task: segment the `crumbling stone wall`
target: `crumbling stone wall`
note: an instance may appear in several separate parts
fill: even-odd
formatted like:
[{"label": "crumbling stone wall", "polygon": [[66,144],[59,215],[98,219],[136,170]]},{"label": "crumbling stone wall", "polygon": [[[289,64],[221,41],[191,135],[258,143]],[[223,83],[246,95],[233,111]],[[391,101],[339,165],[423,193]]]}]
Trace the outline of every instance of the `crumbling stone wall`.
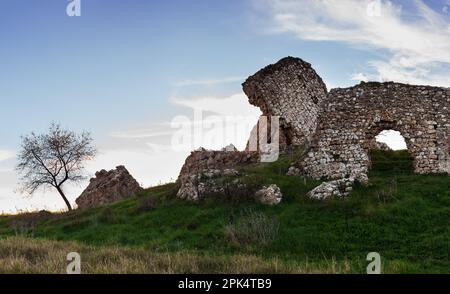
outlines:
[{"label": "crumbling stone wall", "polygon": [[[326,98],[327,92],[326,86],[320,77],[311,66],[312,65],[298,58],[291,57],[287,57],[272,65],[266,67],[247,79],[243,85],[243,90],[248,97],[251,104],[260,108],[264,116],[270,117],[275,116],[280,116],[280,149],[287,145],[299,145],[311,138],[316,129],[317,119],[320,112],[322,101]],[[268,126],[270,132],[270,120]]]},{"label": "crumbling stone wall", "polygon": [[219,184],[215,183],[215,179],[224,176],[237,175],[236,167],[259,162],[260,157],[258,152],[238,151],[232,144],[219,151],[207,150],[203,148],[194,151],[187,157],[177,180],[180,186],[177,196],[182,199],[197,201],[207,194],[212,193],[219,193],[223,192],[223,188]]},{"label": "crumbling stone wall", "polygon": [[[298,58],[288,57],[268,66],[246,80],[242,87],[251,104],[260,107],[264,116],[280,116],[280,150],[291,145],[304,145],[309,150],[307,157],[294,164],[289,171],[290,175],[299,174],[317,179],[324,178],[331,179],[309,193],[312,198],[322,199],[332,196],[346,196],[351,190],[351,186],[356,180],[364,184],[368,181],[367,174],[370,167],[369,151],[374,148],[387,149],[385,145],[376,142],[375,137],[384,130],[397,130],[404,137],[409,151],[414,159],[414,168],[417,173],[450,173],[450,88],[410,85],[390,82],[386,83],[362,83],[354,87],[334,89],[328,92],[322,80],[309,63]],[[217,151],[200,150],[192,153],[185,163],[179,177],[181,184],[180,194],[185,198],[190,198],[192,187],[198,190],[192,179],[205,172],[214,174],[232,171],[236,165],[259,162],[259,152]]]},{"label": "crumbling stone wall", "polygon": [[374,137],[384,130],[395,130],[400,132],[405,139],[409,151],[414,159],[414,168],[417,173],[450,173],[450,154],[449,150],[450,126],[450,89],[426,86],[416,86],[391,82],[385,83],[370,82],[360,84],[351,88],[331,90],[318,121],[318,127],[308,156],[294,167],[297,172],[313,178],[327,177],[332,179],[365,177],[370,167],[369,149],[373,146]]},{"label": "crumbling stone wall", "polygon": [[232,169],[239,165],[255,163],[259,161],[259,154],[255,152],[237,151],[233,145],[232,150],[228,150],[225,148],[219,151],[209,150],[202,148],[194,151],[187,157],[179,175],[178,180],[189,175],[200,174],[204,172],[204,171]]}]

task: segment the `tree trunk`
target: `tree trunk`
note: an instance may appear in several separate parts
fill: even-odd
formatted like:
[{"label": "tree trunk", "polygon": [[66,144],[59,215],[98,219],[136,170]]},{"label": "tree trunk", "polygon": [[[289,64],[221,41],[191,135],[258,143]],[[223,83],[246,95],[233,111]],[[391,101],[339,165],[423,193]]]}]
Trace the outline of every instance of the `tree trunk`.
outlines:
[{"label": "tree trunk", "polygon": [[70,202],[69,202],[61,188],[59,186],[57,187],[56,188],[63,199],[68,208],[69,211],[72,211],[72,208]]}]

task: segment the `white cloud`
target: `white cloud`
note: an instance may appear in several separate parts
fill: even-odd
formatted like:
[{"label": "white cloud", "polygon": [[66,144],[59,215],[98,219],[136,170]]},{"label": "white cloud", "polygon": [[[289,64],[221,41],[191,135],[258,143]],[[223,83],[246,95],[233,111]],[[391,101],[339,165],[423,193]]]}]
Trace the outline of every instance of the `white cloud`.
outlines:
[{"label": "white cloud", "polygon": [[10,159],[16,156],[16,153],[14,151],[8,150],[4,150],[0,149],[0,162],[3,161]]},{"label": "white cloud", "polygon": [[183,163],[189,152],[176,152],[158,145],[150,143],[148,150],[132,149],[101,150],[95,160],[89,163],[86,168],[90,175],[102,169],[110,170],[119,165],[124,165],[140,184],[146,187],[175,180],[177,177]]},{"label": "white cloud", "polygon": [[[0,214],[5,213],[16,213],[19,211],[35,211],[44,209],[48,210],[57,211],[65,208],[65,204],[57,192],[51,189],[39,190],[31,197],[27,194],[21,194],[18,190],[18,179],[14,170],[13,169],[0,171]],[[77,192],[73,193],[74,189],[79,191],[79,187],[71,187],[67,186],[68,197],[72,200],[75,194],[78,195]]]},{"label": "white cloud", "polygon": [[357,73],[352,75],[351,79],[357,81],[361,81],[368,82],[370,79],[370,77],[363,73]]},{"label": "white cloud", "polygon": [[384,143],[388,145],[391,149],[396,150],[403,150],[407,149],[406,141],[400,132],[392,130],[384,130],[377,136],[376,137],[376,141]]},{"label": "white cloud", "polygon": [[221,115],[228,116],[232,115],[237,116],[254,116],[258,117],[260,114],[260,110],[257,108],[249,104],[248,99],[246,95],[242,93],[238,93],[227,97],[202,97],[191,99],[182,98],[176,97],[172,97],[171,100],[174,104],[179,106],[205,111],[209,111]]},{"label": "white cloud", "polygon": [[[248,99],[243,93],[240,93],[225,97],[199,97],[191,99],[176,97],[170,99],[173,104],[193,112],[179,116],[175,116],[172,120],[153,124],[149,127],[145,128],[115,132],[111,133],[111,137],[123,140],[131,139],[141,142],[141,147],[145,146],[156,152],[169,151],[178,151],[181,149],[187,152],[202,147],[210,149],[219,149],[231,143],[235,145],[238,149],[244,149],[252,129],[256,123],[261,113],[259,109],[249,104]],[[186,139],[182,144],[174,144],[172,140],[176,137]],[[173,124],[176,121],[183,121],[182,126]],[[130,143],[131,145],[131,141],[122,141]]]},{"label": "white cloud", "polygon": [[389,1],[357,0],[306,0],[302,1],[290,0],[255,0],[255,4],[262,10],[269,11],[271,19],[271,32],[276,33],[288,33],[295,34],[299,39],[314,41],[330,41],[339,42],[360,48],[371,49],[382,49],[388,52],[388,60],[375,60],[369,63],[376,70],[376,74],[362,73],[354,77],[363,77],[381,81],[392,80],[400,82],[450,86],[450,75],[447,71],[450,67],[450,35],[448,19],[433,10],[420,0],[408,1],[408,7],[403,7]]},{"label": "white cloud", "polygon": [[[88,177],[92,176],[98,171],[102,169],[110,170],[119,165],[124,165],[142,186],[147,187],[169,182],[176,179],[183,163],[189,152],[175,152],[170,149],[164,148],[156,144],[151,144],[147,150],[137,149],[120,149],[114,150],[106,149],[102,149],[94,160],[86,163],[86,173]],[[58,193],[51,188],[44,189],[39,190],[30,197],[26,194],[19,193],[17,189],[17,178],[15,172],[11,170],[7,172],[0,172],[0,213],[14,213],[18,211],[34,211],[44,209],[54,211],[64,210],[66,207]],[[70,202],[75,204],[75,200],[88,185],[89,181],[84,181],[76,185],[65,185],[64,190]]]},{"label": "white cloud", "polygon": [[173,133],[170,131],[160,131],[154,129],[154,128],[152,129],[141,129],[135,130],[121,131],[117,131],[110,133],[110,136],[114,138],[131,139],[139,139],[146,138],[159,137],[171,135]]},{"label": "white cloud", "polygon": [[213,85],[229,83],[242,81],[246,78],[235,76],[230,76],[232,77],[227,77],[219,79],[213,79],[193,80],[189,79],[177,82],[173,85],[177,87],[192,86],[209,86]]}]

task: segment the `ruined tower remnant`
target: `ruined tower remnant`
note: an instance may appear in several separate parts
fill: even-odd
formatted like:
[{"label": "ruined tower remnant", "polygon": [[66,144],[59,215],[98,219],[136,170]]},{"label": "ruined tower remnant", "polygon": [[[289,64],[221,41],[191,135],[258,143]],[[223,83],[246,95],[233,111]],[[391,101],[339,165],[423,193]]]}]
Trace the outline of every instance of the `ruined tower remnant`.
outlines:
[{"label": "ruined tower remnant", "polygon": [[297,145],[303,144],[311,138],[316,129],[317,120],[321,107],[322,101],[326,98],[327,92],[325,84],[315,71],[310,64],[298,58],[288,57],[281,60],[277,63],[266,67],[247,79],[243,85],[243,90],[248,97],[251,104],[260,108],[264,116],[270,117],[275,116],[280,116],[280,144],[284,146],[292,144]]}]

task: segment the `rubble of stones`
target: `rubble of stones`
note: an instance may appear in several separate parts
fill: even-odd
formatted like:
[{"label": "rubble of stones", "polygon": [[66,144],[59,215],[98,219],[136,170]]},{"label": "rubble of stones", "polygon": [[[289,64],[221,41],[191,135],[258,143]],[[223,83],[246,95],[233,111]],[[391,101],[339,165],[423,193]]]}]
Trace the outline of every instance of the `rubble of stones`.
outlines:
[{"label": "rubble of stones", "polygon": [[[300,175],[312,179],[329,179],[308,193],[309,197],[317,199],[325,199],[329,197],[344,197],[350,192],[355,181],[367,185],[370,165],[369,151],[373,149],[390,150],[388,146],[382,143],[376,142],[376,136],[385,130],[397,130],[405,139],[409,151],[413,157],[415,173],[450,173],[450,88],[410,85],[391,82],[381,83],[376,82],[362,83],[353,87],[328,91],[323,81],[310,64],[298,58],[288,57],[268,66],[246,80],[243,89],[251,104],[260,108],[264,116],[269,116],[268,127],[270,131],[270,116],[278,116],[280,121],[280,151],[289,146],[305,146],[308,151],[306,156],[293,164],[287,175]],[[196,200],[195,191],[204,189],[198,180],[201,174],[214,170],[218,174],[239,165],[257,162],[259,157],[250,151],[250,144],[260,144],[256,131],[257,125],[252,132],[246,151],[241,152],[234,150],[228,152],[218,151],[198,150],[190,155],[182,169],[179,179],[180,185],[179,198]]]},{"label": "rubble of stones", "polygon": [[282,199],[283,196],[280,189],[277,185],[273,184],[272,184],[268,186],[264,186],[259,190],[255,193],[255,200],[260,203],[270,205],[275,205],[280,203]]},{"label": "rubble of stones", "polygon": [[203,148],[193,151],[189,157],[187,158],[178,178],[178,182],[180,186],[177,196],[178,198],[193,201],[198,201],[210,197],[224,197],[228,196],[233,197],[237,195],[226,195],[229,194],[245,194],[250,193],[253,195],[246,195],[245,198],[252,198],[258,202],[270,205],[280,203],[282,196],[278,187],[273,186],[267,187],[260,187],[259,191],[252,192],[253,187],[249,187],[246,183],[239,178],[240,174],[235,168],[246,165],[258,163],[260,156],[258,152],[238,151],[232,144],[219,151],[207,150]]},{"label": "rubble of stones", "polygon": [[208,170],[222,170],[234,168],[240,165],[246,165],[259,162],[259,152],[252,152],[244,151],[240,152],[232,145],[230,145],[219,151],[207,150],[203,148],[194,151],[187,157],[179,175],[179,179],[180,179],[188,175],[198,174]]},{"label": "rubble of stones", "polygon": [[[216,179],[223,179],[223,177],[235,177],[239,175],[238,171],[231,169],[207,169],[200,172],[186,175],[179,177],[180,189],[178,190],[177,197],[185,200],[196,201],[204,199],[206,196],[220,194],[225,194],[225,188],[222,181],[221,183]],[[235,178],[231,183],[235,185],[241,185]]]},{"label": "rubble of stones", "polygon": [[77,208],[88,208],[100,206],[109,203],[128,198],[144,190],[133,177],[129,173],[127,169],[123,166],[117,166],[116,169],[110,170],[111,171],[102,170],[96,173],[94,178],[91,179],[88,186],[76,200]]}]

